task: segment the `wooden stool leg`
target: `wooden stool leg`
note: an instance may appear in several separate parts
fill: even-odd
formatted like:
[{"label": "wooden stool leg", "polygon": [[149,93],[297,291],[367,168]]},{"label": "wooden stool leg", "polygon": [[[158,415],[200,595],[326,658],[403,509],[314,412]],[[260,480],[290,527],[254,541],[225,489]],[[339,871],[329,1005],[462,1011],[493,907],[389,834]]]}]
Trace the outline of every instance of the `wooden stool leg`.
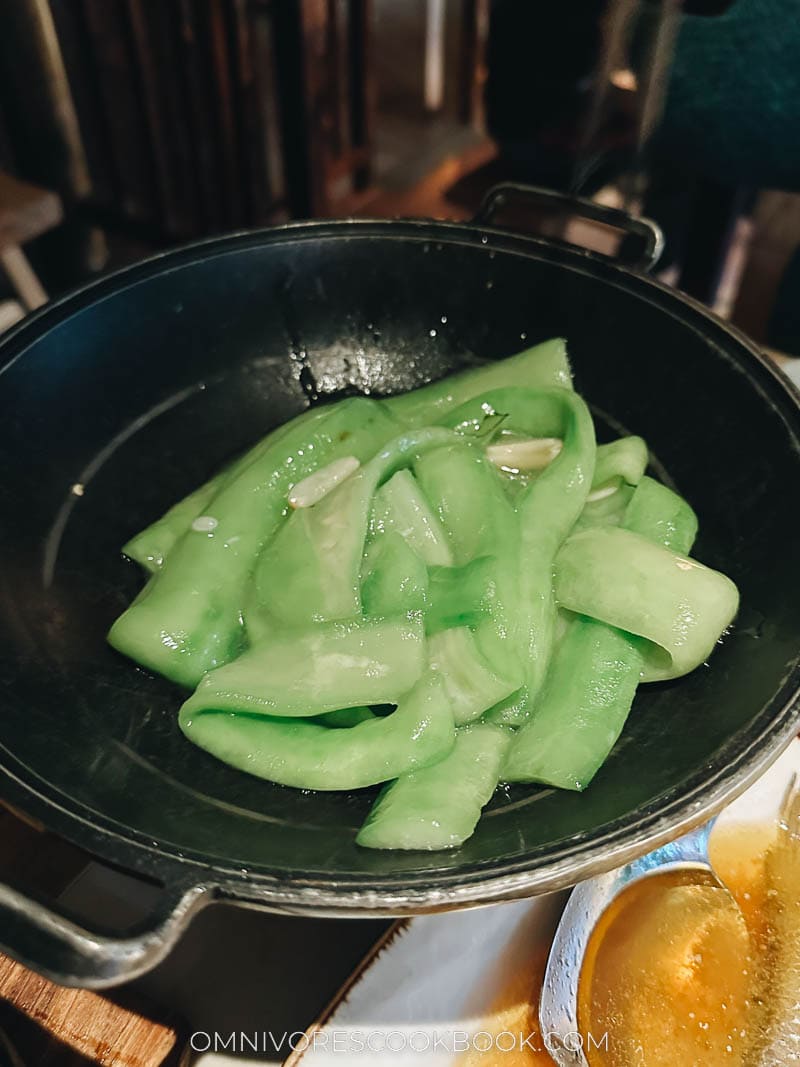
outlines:
[{"label": "wooden stool leg", "polygon": [[46,293],[23,251],[19,245],[10,245],[0,251],[0,264],[14,287],[21,301],[27,310],[31,311],[47,302],[48,298]]}]

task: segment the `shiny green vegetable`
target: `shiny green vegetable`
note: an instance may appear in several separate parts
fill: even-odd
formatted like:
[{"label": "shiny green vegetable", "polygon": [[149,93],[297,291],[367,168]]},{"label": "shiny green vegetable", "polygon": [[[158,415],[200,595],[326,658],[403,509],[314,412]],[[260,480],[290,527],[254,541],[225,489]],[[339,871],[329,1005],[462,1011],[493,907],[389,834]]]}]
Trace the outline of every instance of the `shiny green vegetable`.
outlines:
[{"label": "shiny green vegetable", "polygon": [[739,598],[731,581],[687,556],[696,531],[695,514],[676,494],[643,475],[649,458],[643,439],[629,436],[597,447],[588,407],[572,389],[564,343],[559,339],[388,400],[353,398],[310,410],[278,429],[128,542],[124,550],[150,573],[149,582],[108,634],[111,644],[140,663],[193,690],[180,709],[180,726],[188,738],[217,758],[258,777],[301,789],[352,789],[388,782],[357,839],[366,848],[453,849],[469,837],[499,780],[540,782],[582,790],[602,764],[620,734],[639,681],[675,677],[702,662],[734,615]]},{"label": "shiny green vegetable", "polygon": [[380,849],[432,850],[455,848],[471,836],[480,817],[481,811],[494,792],[504,756],[511,738],[511,731],[498,726],[478,723],[458,730],[453,749],[441,761],[401,777],[386,787],[379,797],[357,837],[357,843],[365,847]]},{"label": "shiny green vegetable", "polygon": [[305,717],[364,704],[396,703],[416,682],[423,672],[425,661],[422,621],[409,616],[393,620],[357,620],[346,623],[330,623],[299,631],[285,630],[268,641],[256,645],[228,664],[207,674],[184,706],[187,713],[203,710],[231,711]]},{"label": "shiny green vegetable", "polygon": [[219,759],[247,773],[296,788],[332,791],[354,789],[384,782],[443,758],[454,745],[455,735],[452,714],[439,677],[428,671],[390,716],[369,718],[350,727],[334,728],[300,719],[282,719],[259,715],[196,710],[184,705],[180,713],[180,727],[189,739]]},{"label": "shiny green vegetable", "polygon": [[595,465],[593,475],[592,488],[596,490],[606,487],[624,484],[634,486],[638,485],[647,467],[648,461],[648,452],[646,443],[641,437],[628,436],[597,447]]},{"label": "shiny green vegetable", "polygon": [[718,639],[731,622],[739,605],[737,587],[725,576],[685,556],[674,553],[627,529],[600,528],[578,532],[566,542],[558,556],[554,582],[555,595],[565,608],[589,616],[648,640],[643,680],[666,680],[690,672],[706,660]]},{"label": "shiny green vegetable", "polygon": [[373,539],[384,533],[395,532],[428,565],[450,565],[453,558],[445,534],[437,517],[410,471],[402,469],[380,488],[375,497],[371,519],[371,534]]},{"label": "shiny green vegetable", "polygon": [[[592,618],[571,615],[565,632],[551,662],[542,698],[531,721],[517,734],[502,773],[509,781],[535,781],[562,788],[583,790],[606,759],[617,740],[627,718],[646,664],[647,650],[645,640]],[[698,525],[692,509],[671,490],[648,478],[643,478],[631,499],[623,519],[627,529],[669,549],[684,554],[690,551]]]},{"label": "shiny green vegetable", "polygon": [[175,544],[190,527],[193,521],[206,513],[208,506],[223,486],[234,479],[269,448],[274,447],[287,433],[294,432],[305,422],[316,422],[327,418],[327,409],[310,409],[268,434],[246,453],[171,508],[161,518],[131,539],[122,548],[123,553],[153,573],[158,570]]},{"label": "shiny green vegetable", "polygon": [[520,636],[523,673],[521,688],[491,712],[494,721],[517,725],[528,717],[543,682],[553,642],[556,613],[552,576],[555,555],[580,515],[592,483],[596,449],[593,424],[586,404],[578,395],[565,389],[533,390],[519,388],[493,391],[458,409],[448,418],[455,426],[467,425],[478,416],[482,407],[506,414],[508,428],[535,437],[557,437],[564,441],[560,453],[517,497],[515,503],[519,535],[517,561],[515,565],[516,607],[513,628]]},{"label": "shiny green vegetable", "polygon": [[[389,398],[381,404],[404,427],[418,427],[438,421],[447,410],[489,389],[514,385],[520,382],[532,387],[543,388],[556,385],[571,389],[571,379],[565,343],[562,339],[553,339],[528,349],[508,359],[484,365],[453,375],[404,395]],[[293,433],[306,421],[327,418],[328,408],[313,408],[270,433],[229,467],[222,471],[170,509],[165,515],[126,543],[122,552],[152,572],[158,570],[174,545],[191,526],[192,521],[206,512],[208,505],[223,485],[234,478],[267,449],[274,447],[286,433]],[[338,450],[340,455],[348,454],[346,447]]]},{"label": "shiny green vegetable", "polygon": [[415,427],[439,423],[452,409],[465,402],[493,390],[523,386],[534,389],[543,389],[555,386],[569,390],[573,387],[564,339],[556,338],[535,346],[506,359],[482,365],[456,374],[409,393],[392,397],[385,401],[393,416],[406,425]]},{"label": "shiny green vegetable", "polygon": [[436,633],[428,640],[428,654],[431,665],[442,677],[457,725],[463,725],[471,722],[515,692],[519,684],[519,677],[506,675],[498,672],[484,654],[478,643],[476,633],[468,627],[456,627]]},{"label": "shiny green vegetable", "polygon": [[[417,477],[421,488],[429,500],[437,502],[439,520],[446,534],[455,564],[466,565],[472,560],[483,558],[491,561],[486,618],[474,627],[475,648],[498,676],[506,680],[504,687],[509,693],[518,688],[523,679],[522,649],[518,637],[517,621],[520,609],[518,588],[519,526],[514,510],[504,493],[499,478],[478,446],[461,443],[434,450],[424,456],[417,466]],[[467,662],[479,663],[477,657]]]},{"label": "shiny green vegetable", "polygon": [[327,620],[354,618],[360,614],[360,576],[373,499],[379,485],[400,466],[426,451],[451,441],[454,435],[445,429],[433,427],[408,432],[393,439],[376,456],[338,486],[313,507],[300,508],[293,512],[261,554],[254,575],[256,595],[264,611],[276,621],[289,626],[299,626]]},{"label": "shiny green vegetable", "polygon": [[368,617],[390,616],[403,612],[423,612],[429,599],[430,578],[428,569],[424,561],[400,534],[390,531],[371,544],[364,555],[361,576],[360,594],[363,613]]},{"label": "shiny green vegetable", "polygon": [[211,522],[190,528],[175,543],[164,562],[137,599],[115,623],[108,637],[113,646],[138,662],[185,686],[196,686],[206,672],[233,660],[246,646],[243,618],[246,591],[259,555],[281,527],[287,508],[287,496],[292,484],[337,456],[347,453],[366,460],[396,434],[396,423],[377,402],[355,397],[316,413],[314,418],[304,419],[264,448],[240,472],[224,483],[207,505]]}]

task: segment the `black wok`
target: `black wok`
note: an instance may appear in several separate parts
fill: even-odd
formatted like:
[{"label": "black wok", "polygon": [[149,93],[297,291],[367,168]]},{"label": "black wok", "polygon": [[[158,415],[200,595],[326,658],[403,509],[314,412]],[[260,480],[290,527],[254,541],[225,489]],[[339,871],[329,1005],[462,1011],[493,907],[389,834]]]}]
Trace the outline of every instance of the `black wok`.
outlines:
[{"label": "black wok", "polygon": [[[800,408],[788,383],[744,338],[689,300],[599,256],[477,225],[369,221],[314,223],[221,238],[161,256],[98,282],[32,316],[0,343],[0,798],[106,861],[160,881],[165,886],[157,915],[123,939],[87,932],[10,887],[0,887],[0,943],[7,952],[63,982],[99,986],[139,974],[167,951],[194,909],[220,897],[290,913],[373,916],[458,907],[553,890],[629,860],[700,822],[747,786],[796,733],[800,638]],[[448,854],[377,853],[355,847],[354,835],[372,801],[372,791],[308,796],[237,773],[186,742],[176,726],[180,692],[115,654],[105,643],[105,631],[141,585],[140,574],[119,555],[124,541],[232,456],[316,398],[345,390],[386,393],[410,388],[470,362],[499,358],[553,334],[567,337],[578,387],[592,405],[602,435],[631,431],[648,439],[659,474],[672,480],[700,514],[696,557],[732,575],[742,593],[741,617],[707,666],[678,682],[643,689],[613,755],[583,796],[523,786],[498,793],[470,842]]]}]

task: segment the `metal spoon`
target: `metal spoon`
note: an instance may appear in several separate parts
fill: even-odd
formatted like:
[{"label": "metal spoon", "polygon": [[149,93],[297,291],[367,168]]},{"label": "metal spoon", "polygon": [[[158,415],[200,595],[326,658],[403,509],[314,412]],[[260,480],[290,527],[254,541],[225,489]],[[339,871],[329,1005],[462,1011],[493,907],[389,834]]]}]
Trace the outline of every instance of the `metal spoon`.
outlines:
[{"label": "metal spoon", "polygon": [[[581,883],[572,891],[554,936],[545,972],[539,1010],[540,1033],[547,1035],[549,1052],[558,1067],[589,1067],[579,1036],[578,1011],[578,993],[581,970],[586,950],[596,925],[605,911],[618,895],[643,878],[681,871],[697,871],[703,881],[722,886],[711,865],[708,852],[708,841],[714,819],[699,829],[619,869]],[[739,908],[731,896],[733,907]]]}]

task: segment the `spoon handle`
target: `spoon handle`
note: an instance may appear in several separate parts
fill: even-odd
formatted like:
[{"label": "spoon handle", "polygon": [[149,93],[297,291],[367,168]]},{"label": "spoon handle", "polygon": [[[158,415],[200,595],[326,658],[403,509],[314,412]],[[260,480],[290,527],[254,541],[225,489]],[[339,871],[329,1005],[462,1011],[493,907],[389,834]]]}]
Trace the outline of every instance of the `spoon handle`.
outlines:
[{"label": "spoon handle", "polygon": [[708,841],[716,818],[713,818],[700,827],[678,839],[668,843],[623,867],[617,873],[624,877],[623,886],[653,871],[660,870],[676,865],[698,865],[711,869],[708,851]]},{"label": "spoon handle", "polygon": [[711,871],[708,853],[708,842],[714,819],[696,830],[622,867],[579,884],[572,891],[556,931],[547,962],[540,1001],[539,1014],[541,1033],[548,1051],[558,1067],[589,1067],[584,1051],[588,1035],[580,1034],[578,1019],[578,988],[582,964],[592,933],[605,910],[622,891],[635,882],[655,872],[665,872],[673,868],[695,867],[699,870]]}]

